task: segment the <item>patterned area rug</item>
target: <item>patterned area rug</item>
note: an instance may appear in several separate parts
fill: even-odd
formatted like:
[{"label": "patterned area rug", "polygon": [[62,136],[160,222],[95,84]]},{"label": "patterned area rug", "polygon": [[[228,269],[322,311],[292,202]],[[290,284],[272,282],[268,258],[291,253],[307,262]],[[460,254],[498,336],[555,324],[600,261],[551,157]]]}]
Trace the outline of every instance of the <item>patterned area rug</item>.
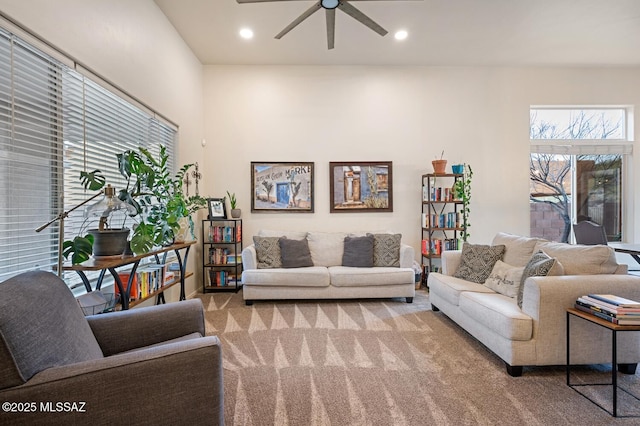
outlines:
[{"label": "patterned area rug", "polygon": [[[224,359],[225,418],[228,425],[486,425],[614,424],[637,424],[635,420],[615,419],[566,385],[564,367],[526,368],[523,377],[514,378],[507,375],[503,362],[441,313],[431,312],[427,293],[421,289],[411,305],[400,299],[370,300],[257,302],[252,306],[245,306],[241,294],[223,293],[200,295],[206,310],[207,334],[219,336],[222,342]],[[640,402],[619,391],[619,410],[624,414],[640,414]],[[587,381],[596,376],[604,383],[609,376],[602,368],[578,368]],[[611,410],[611,387],[599,387],[592,396]],[[620,376],[620,380],[640,394],[640,376]]]}]

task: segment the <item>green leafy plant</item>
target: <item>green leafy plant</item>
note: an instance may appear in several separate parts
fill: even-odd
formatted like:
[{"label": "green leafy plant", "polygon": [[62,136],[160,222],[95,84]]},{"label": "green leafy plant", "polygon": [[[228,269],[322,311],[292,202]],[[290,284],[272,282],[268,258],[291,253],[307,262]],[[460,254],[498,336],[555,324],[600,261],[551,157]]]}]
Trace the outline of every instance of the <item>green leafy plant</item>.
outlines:
[{"label": "green leafy plant", "polygon": [[469,220],[471,195],[471,186],[473,174],[472,167],[464,163],[464,169],[463,178],[456,181],[453,187],[454,195],[456,200],[462,201],[463,205],[462,207],[463,229],[461,232],[461,238],[466,242],[470,236],[468,230],[470,226]]},{"label": "green leafy plant", "polygon": [[237,207],[237,202],[236,198],[235,193],[231,193],[228,191],[226,191],[227,195],[229,198],[230,205],[231,209],[236,209]]},{"label": "green leafy plant", "polygon": [[[137,150],[128,150],[116,155],[118,168],[121,174],[126,180],[126,186],[118,191],[118,198],[134,207],[136,211],[136,222],[130,243],[131,250],[137,254],[149,252],[156,246],[171,244],[174,240],[175,235],[180,228],[180,220],[187,217],[192,233],[194,225],[191,214],[206,206],[206,198],[196,195],[187,197],[182,190],[184,178],[193,164],[186,164],[173,176],[168,165],[168,154],[162,145],[157,159],[146,149],[141,147]],[[92,253],[93,239],[78,236],[72,240],[63,242],[63,254],[67,259],[70,254],[74,264],[87,260]],[[107,181],[98,169],[91,172],[81,172],[80,179],[85,188],[92,190],[101,190]],[[124,217],[122,227],[128,218]]]}]

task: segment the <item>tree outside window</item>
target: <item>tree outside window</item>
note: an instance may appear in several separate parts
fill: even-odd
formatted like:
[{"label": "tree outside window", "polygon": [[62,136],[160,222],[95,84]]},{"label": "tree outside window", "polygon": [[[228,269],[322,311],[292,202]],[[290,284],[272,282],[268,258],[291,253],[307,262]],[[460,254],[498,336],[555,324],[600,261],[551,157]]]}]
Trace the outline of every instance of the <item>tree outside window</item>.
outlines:
[{"label": "tree outside window", "polygon": [[[531,133],[532,153],[530,157],[530,169],[531,235],[555,241],[570,242],[572,224],[584,220],[589,220],[604,225],[609,241],[620,241],[622,237],[622,154],[616,152],[615,143],[625,142],[625,110],[620,108],[609,110],[570,109],[554,110],[539,110],[531,108]],[[579,142],[566,144],[568,139]],[[541,141],[548,141],[542,144],[536,144]]]}]

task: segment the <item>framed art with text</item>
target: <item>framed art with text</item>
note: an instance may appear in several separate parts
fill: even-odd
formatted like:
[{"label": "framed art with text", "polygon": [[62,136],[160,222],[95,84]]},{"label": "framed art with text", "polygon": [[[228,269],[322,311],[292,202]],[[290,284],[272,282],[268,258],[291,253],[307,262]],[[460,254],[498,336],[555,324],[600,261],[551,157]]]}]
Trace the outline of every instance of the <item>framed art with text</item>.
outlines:
[{"label": "framed art with text", "polygon": [[314,162],[251,162],[251,212],[260,212],[314,213]]},{"label": "framed art with text", "polygon": [[377,212],[393,212],[392,183],[392,162],[330,162],[330,213]]}]

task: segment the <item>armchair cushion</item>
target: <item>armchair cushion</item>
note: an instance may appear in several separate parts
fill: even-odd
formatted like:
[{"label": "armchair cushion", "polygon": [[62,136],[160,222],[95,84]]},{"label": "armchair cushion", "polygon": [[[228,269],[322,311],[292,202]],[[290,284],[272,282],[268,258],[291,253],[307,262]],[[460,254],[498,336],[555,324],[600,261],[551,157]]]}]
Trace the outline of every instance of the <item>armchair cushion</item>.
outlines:
[{"label": "armchair cushion", "polygon": [[18,275],[0,284],[0,389],[16,386],[24,383],[39,372],[53,367],[103,358],[103,354],[75,298],[64,282],[57,276],[49,272],[35,271]]}]

